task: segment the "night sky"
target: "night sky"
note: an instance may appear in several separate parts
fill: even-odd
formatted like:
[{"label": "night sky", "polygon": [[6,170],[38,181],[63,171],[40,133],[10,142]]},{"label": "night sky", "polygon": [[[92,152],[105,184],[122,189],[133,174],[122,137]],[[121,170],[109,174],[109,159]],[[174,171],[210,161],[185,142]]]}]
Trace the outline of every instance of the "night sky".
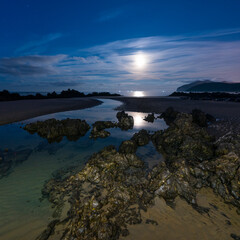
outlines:
[{"label": "night sky", "polygon": [[59,91],[63,89],[72,88],[85,92],[98,91],[122,92],[131,91],[145,91],[149,94],[156,95],[175,90],[179,86],[197,80],[207,80],[236,82],[240,81],[240,0],[221,1],[209,0],[154,1],[98,0],[0,0],[0,90],[7,89],[11,91]]}]

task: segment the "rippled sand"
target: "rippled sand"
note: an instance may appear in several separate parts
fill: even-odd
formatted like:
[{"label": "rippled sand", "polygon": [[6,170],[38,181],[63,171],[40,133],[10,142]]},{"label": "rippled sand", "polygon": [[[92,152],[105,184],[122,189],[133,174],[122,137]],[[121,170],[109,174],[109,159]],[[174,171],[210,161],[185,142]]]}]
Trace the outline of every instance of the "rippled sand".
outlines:
[{"label": "rippled sand", "polygon": [[[139,225],[129,225],[128,230],[129,228],[130,235],[121,239],[130,240],[144,240],[148,239],[155,240],[163,239],[172,240],[206,240],[232,239],[229,234],[234,233],[238,235],[240,230],[240,216],[236,212],[236,208],[233,207],[224,203],[221,198],[216,196],[210,189],[202,189],[197,196],[197,199],[200,206],[206,207],[210,208],[209,213],[200,214],[183,200],[178,197],[176,200],[176,204],[175,209],[173,209],[167,205],[163,199],[157,198],[155,200],[155,205],[147,210],[147,212],[141,211],[142,215],[143,223]],[[158,225],[144,223],[149,219],[157,221]]]}]

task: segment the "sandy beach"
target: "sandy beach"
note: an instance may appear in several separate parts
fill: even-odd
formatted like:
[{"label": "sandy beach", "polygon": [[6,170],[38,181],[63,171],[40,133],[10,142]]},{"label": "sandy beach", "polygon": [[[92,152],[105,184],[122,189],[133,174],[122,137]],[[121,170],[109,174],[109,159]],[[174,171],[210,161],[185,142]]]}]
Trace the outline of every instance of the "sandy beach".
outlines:
[{"label": "sandy beach", "polygon": [[68,98],[64,99],[53,99],[31,100],[26,100],[12,101],[0,102],[0,125],[6,124],[23,120],[47,114],[65,111],[76,110],[88,108],[96,106],[101,104],[102,102],[98,100],[90,98]]}]

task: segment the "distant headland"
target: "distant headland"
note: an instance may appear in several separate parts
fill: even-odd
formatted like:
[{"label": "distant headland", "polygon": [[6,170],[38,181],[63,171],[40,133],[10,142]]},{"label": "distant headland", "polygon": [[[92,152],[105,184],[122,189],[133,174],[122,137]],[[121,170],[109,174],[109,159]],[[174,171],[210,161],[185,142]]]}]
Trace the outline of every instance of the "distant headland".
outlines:
[{"label": "distant headland", "polygon": [[186,84],[178,88],[177,87],[177,92],[232,92],[230,93],[239,92],[240,94],[240,83],[236,83],[220,82],[216,82],[209,80],[205,80],[201,81],[195,81],[189,84]]}]

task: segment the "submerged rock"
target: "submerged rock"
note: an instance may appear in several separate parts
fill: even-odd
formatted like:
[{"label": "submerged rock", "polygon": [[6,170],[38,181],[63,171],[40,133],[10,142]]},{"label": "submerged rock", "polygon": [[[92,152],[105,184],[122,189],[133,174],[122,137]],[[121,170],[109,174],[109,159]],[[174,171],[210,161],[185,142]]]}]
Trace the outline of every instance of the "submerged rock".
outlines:
[{"label": "submerged rock", "polygon": [[63,120],[50,119],[43,121],[38,121],[34,123],[27,124],[24,128],[26,130],[30,133],[32,133],[32,134],[37,132],[39,136],[45,138],[50,142],[60,142],[65,135],[69,140],[76,140],[80,137],[85,135],[86,133],[90,128],[90,127],[85,120],[75,119],[68,119],[70,118]]},{"label": "submerged rock", "polygon": [[134,121],[133,117],[128,115],[128,114],[123,111],[119,112],[116,115],[116,116],[118,120],[118,127],[122,129],[123,130],[125,130],[132,129],[134,125]]},{"label": "submerged rock", "polygon": [[1,150],[0,148],[0,179],[9,175],[14,169],[17,166],[28,159],[31,153],[32,153],[32,149],[13,150],[9,149],[5,150]]}]

